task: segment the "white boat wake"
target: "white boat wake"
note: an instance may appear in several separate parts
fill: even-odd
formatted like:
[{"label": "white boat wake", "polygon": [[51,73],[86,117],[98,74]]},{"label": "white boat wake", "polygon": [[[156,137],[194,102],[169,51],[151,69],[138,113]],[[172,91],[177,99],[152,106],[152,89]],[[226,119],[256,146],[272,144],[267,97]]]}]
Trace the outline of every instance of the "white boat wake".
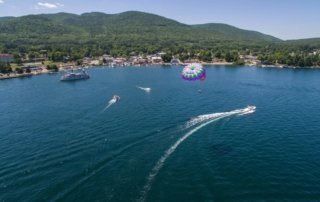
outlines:
[{"label": "white boat wake", "polygon": [[110,106],[114,104],[120,100],[120,97],[116,95],[114,95],[112,99],[108,102],[108,105],[104,108],[102,112],[103,112],[109,108]]},{"label": "white boat wake", "polygon": [[180,144],[193,134],[202,128],[211,123],[219,120],[223,118],[229,117],[235,115],[241,116],[242,115],[253,113],[255,112],[256,108],[255,106],[249,106],[247,107],[242,109],[234,110],[229,112],[217,113],[202,115],[199,116],[194,118],[188,122],[187,121],[186,128],[194,127],[192,126],[198,125],[198,126],[194,128],[187,133],[179,139],[167,150],[165,152],[152,169],[148,176],[147,181],[141,192],[140,198],[136,201],[142,202],[145,201],[147,193],[150,191],[154,179],[157,175],[163,166],[165,162],[170,156],[177,148]]},{"label": "white boat wake", "polygon": [[116,100],[115,99],[111,99],[108,103],[108,104],[103,110],[103,112],[109,108],[112,104],[116,103]]},{"label": "white boat wake", "polygon": [[216,113],[208,114],[201,115],[194,118],[189,121],[185,124],[185,127],[186,129],[196,125],[205,121],[206,121],[217,118],[222,117],[224,117],[234,115],[243,115],[255,112],[256,108],[255,106],[249,106],[243,109],[234,110],[229,112]]},{"label": "white boat wake", "polygon": [[135,86],[138,88],[146,92],[146,93],[150,93],[151,92],[151,88],[148,87],[144,88],[146,87]]}]

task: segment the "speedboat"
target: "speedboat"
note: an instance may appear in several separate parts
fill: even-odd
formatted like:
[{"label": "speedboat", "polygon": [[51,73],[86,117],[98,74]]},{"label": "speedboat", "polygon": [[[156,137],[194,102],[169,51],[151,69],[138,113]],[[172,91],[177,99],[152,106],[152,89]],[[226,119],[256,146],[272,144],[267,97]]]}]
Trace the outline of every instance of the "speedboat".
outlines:
[{"label": "speedboat", "polygon": [[112,99],[116,101],[117,103],[120,99],[120,96],[116,95],[114,95]]},{"label": "speedboat", "polygon": [[247,106],[248,111],[252,111],[256,110],[256,106]]},{"label": "speedboat", "polygon": [[244,110],[243,108],[243,113],[242,111],[241,115],[248,114],[252,113],[256,111],[256,106],[247,106]]}]

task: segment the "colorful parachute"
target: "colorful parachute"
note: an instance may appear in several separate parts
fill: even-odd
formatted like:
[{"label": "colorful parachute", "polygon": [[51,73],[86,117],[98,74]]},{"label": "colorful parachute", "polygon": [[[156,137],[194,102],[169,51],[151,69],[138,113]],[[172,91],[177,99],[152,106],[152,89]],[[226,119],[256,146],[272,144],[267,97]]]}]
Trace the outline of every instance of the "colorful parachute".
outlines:
[{"label": "colorful parachute", "polygon": [[191,64],[190,64],[185,67],[184,68],[182,72],[182,78],[186,80],[205,80],[206,78],[206,72],[204,68],[201,64],[193,63]]}]

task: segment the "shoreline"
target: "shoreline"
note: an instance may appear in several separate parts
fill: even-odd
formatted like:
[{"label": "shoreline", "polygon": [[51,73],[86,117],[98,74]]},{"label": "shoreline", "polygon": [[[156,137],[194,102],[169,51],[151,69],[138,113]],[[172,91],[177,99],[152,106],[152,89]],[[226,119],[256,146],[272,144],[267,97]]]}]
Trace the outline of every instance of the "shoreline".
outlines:
[{"label": "shoreline", "polygon": [[21,74],[10,74],[8,75],[0,76],[0,80],[3,80],[15,78],[21,78],[30,77],[34,75],[35,74],[29,73],[25,73]]},{"label": "shoreline", "polygon": [[[199,63],[205,66],[222,66],[249,67],[264,68],[285,69],[293,69],[297,70],[301,69],[305,70],[308,69],[313,70],[317,69],[316,70],[320,69],[320,66],[305,67],[301,67],[282,65],[254,65],[250,64],[242,65],[236,65],[232,63],[224,62],[219,62],[209,63],[201,62]],[[82,66],[78,66],[75,68],[83,68],[87,69],[92,68],[100,68],[104,67],[111,68],[125,68],[136,67],[134,68],[153,66],[166,66],[170,67],[179,66],[185,66],[191,63],[187,63],[173,64],[167,63],[161,63],[163,64],[158,64],[136,65],[122,65],[112,66],[105,64],[100,65]],[[69,67],[67,68],[61,68],[56,72],[50,71],[46,69],[41,70],[43,71],[39,71],[28,73],[21,73],[23,74],[12,73],[0,75],[0,80],[4,80],[16,78],[22,78],[45,74],[52,74],[72,69]]]},{"label": "shoreline", "polygon": [[46,70],[39,71],[28,73],[24,73],[20,74],[16,73],[3,74],[2,76],[0,73],[0,80],[4,80],[8,79],[19,78],[31,77],[35,75],[48,74],[52,73],[52,71],[49,71],[45,69]]}]

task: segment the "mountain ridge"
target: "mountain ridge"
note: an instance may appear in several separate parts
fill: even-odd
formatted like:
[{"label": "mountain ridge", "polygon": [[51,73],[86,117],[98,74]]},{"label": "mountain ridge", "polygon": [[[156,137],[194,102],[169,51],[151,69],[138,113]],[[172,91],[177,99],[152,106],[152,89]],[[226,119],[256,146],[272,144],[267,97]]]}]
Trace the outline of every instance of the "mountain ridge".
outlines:
[{"label": "mountain ridge", "polygon": [[[17,17],[0,17],[0,23],[7,23],[22,20],[43,20],[47,19],[55,23],[63,24],[69,26],[80,26],[87,25],[91,23],[100,26],[110,26],[110,24],[117,24],[123,26],[128,24],[124,23],[132,23],[136,25],[151,26],[151,25],[166,26],[176,26],[192,28],[199,28],[211,32],[211,34],[215,34],[220,37],[228,32],[226,30],[222,30],[221,25],[225,26],[224,28],[237,34],[241,33],[242,37],[240,39],[249,40],[255,39],[264,41],[280,41],[276,37],[272,37],[259,32],[241,29],[230,25],[217,23],[210,23],[204,24],[190,25],[178,22],[178,21],[154,14],[137,11],[127,11],[122,13],[112,14],[108,14],[100,12],[91,12],[80,14],[81,15],[63,12],[51,14],[47,14],[29,15]],[[227,34],[229,40],[233,38],[232,33]],[[247,32],[251,37],[251,38],[245,38],[244,36]],[[252,38],[252,35],[256,36]]]},{"label": "mountain ridge", "polygon": [[264,34],[260,32],[242,29],[229,25],[221,23],[211,23],[192,25],[185,24],[169,18],[163,17],[159,15],[137,11],[127,11],[122,13],[112,14],[108,14],[100,12],[91,12],[79,14],[60,12],[61,13],[29,15],[17,17],[0,17],[0,52],[29,52],[43,50],[48,50],[54,52],[62,52],[72,55],[72,53],[76,54],[78,59],[82,55],[97,55],[105,53],[111,53],[115,55],[128,55],[133,52],[142,53],[153,53],[161,51],[169,51],[173,53],[178,53],[195,54],[201,51],[221,52],[232,51],[244,51],[251,50],[257,53],[262,51],[269,52],[268,47],[272,46],[272,50],[284,50],[289,51],[294,50],[306,45],[311,46],[306,49],[313,49],[315,44],[320,47],[320,39],[287,41],[282,40],[270,35]]},{"label": "mountain ridge", "polygon": [[[256,30],[249,30],[240,28],[236,26],[231,25],[224,23],[218,23],[210,22],[212,23],[194,24],[190,24],[182,23],[176,20],[155,14],[145,12],[137,11],[124,11],[126,12],[122,12],[113,14],[109,14],[102,12],[87,12],[80,14],[75,14],[66,12],[62,12],[46,14],[33,14],[15,17],[13,16],[6,16],[0,17],[1,22],[5,21],[10,20],[27,17],[28,16],[42,16],[46,17],[50,19],[50,16],[55,17],[53,16],[63,15],[76,18],[79,17],[89,17],[95,15],[99,15],[104,17],[108,16],[110,17],[114,17],[124,15],[133,14],[150,15],[160,17],[180,24],[181,25],[196,27],[204,28],[204,29],[216,31],[221,31],[219,27],[220,26],[225,26],[225,28],[230,30],[232,28],[235,32],[235,28],[239,33],[241,31],[250,33],[251,37],[255,32],[255,34],[260,35],[260,37],[264,38],[268,41],[284,41],[288,42],[307,41],[313,39],[320,40],[320,37],[307,38],[299,39],[293,39],[283,40],[274,36],[267,34],[265,34]],[[217,30],[213,30],[216,26]],[[224,34],[226,33],[225,31]]]}]

